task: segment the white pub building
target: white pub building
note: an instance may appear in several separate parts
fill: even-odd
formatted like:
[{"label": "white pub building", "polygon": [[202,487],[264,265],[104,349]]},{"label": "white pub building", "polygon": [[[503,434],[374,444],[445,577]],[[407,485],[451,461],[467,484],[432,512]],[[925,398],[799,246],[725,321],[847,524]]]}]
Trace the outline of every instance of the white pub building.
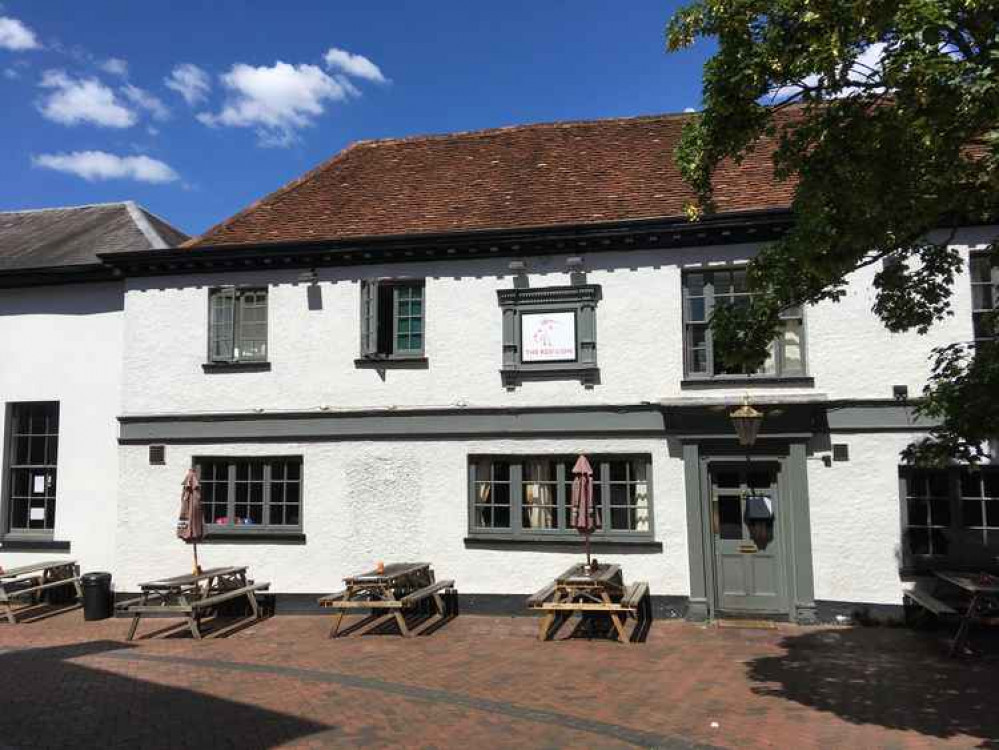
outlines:
[{"label": "white pub building", "polygon": [[[173,536],[182,478],[190,466],[200,472],[208,537],[200,558],[206,565],[245,564],[277,594],[278,612],[309,609],[343,577],[384,561],[428,560],[463,593],[465,611],[524,611],[523,598],[582,556],[582,540],[566,523],[572,464],[580,453],[590,458],[602,526],[592,539],[597,558],[622,564],[627,579],[648,580],[660,614],[700,618],[750,613],[807,622],[853,611],[891,612],[911,577],[934,566],[981,568],[999,555],[999,472],[913,471],[900,464],[899,451],[929,428],[912,414],[935,346],[975,338],[977,315],[993,306],[997,272],[978,252],[999,228],[966,226],[953,240],[967,259],[950,317],[925,335],[889,333],[871,311],[873,268],[857,272],[843,301],[788,311],[768,363],[751,376],[724,371],[707,323],[714,307],[747,296],[745,262],[790,225],[791,187],[773,181],[767,147],[716,178],[718,212],[696,224],[683,217],[691,195],[672,163],[683,115],[536,125],[460,134],[358,143],[190,242],[177,235],[157,247],[95,247],[94,281],[0,271],[0,397],[6,412],[0,565],[63,554],[113,572],[119,592],[190,567],[190,552]],[[41,457],[60,478],[46,505],[35,504],[35,464],[22,471],[20,445],[37,429],[54,446]],[[758,440],[741,447],[728,414],[746,398],[765,415]],[[769,514],[763,544],[747,516],[747,497],[763,497]],[[58,414],[57,427],[34,415],[39,403]]]}]

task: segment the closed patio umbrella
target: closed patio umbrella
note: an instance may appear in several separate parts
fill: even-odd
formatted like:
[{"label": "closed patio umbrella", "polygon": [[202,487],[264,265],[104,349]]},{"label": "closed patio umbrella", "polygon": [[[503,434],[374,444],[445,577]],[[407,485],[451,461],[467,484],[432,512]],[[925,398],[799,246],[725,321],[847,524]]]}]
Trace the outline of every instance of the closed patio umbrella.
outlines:
[{"label": "closed patio umbrella", "polygon": [[580,533],[584,535],[587,563],[590,567],[590,534],[600,527],[600,521],[593,500],[593,470],[585,455],[580,455],[577,460],[572,470],[573,478],[571,500],[570,526],[574,528]]},{"label": "closed patio umbrella", "polygon": [[177,536],[186,542],[193,545],[194,555],[194,572],[197,576],[201,571],[197,553],[197,542],[204,538],[204,524],[202,512],[200,483],[196,473],[193,469],[189,469],[186,474],[182,483],[182,492],[180,513],[177,525]]}]

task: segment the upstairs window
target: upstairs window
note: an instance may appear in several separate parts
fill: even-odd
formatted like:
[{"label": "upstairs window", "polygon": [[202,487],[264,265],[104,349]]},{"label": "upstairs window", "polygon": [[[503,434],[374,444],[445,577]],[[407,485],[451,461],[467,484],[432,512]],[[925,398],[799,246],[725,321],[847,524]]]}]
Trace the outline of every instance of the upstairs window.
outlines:
[{"label": "upstairs window", "polygon": [[[684,359],[686,376],[691,379],[747,375],[739,371],[726,367],[720,352],[714,341],[710,325],[711,314],[721,305],[748,306],[753,295],[748,288],[747,269],[743,267],[684,273],[683,281]],[[777,339],[770,346],[768,358],[757,372],[750,373],[748,377],[800,377],[806,375],[805,356],[805,331],[802,307],[796,306],[781,313],[782,327]]]},{"label": "upstairs window", "polygon": [[211,290],[209,300],[209,340],[208,353],[209,361],[214,363],[265,362],[267,357],[267,288],[256,288],[223,287]]},{"label": "upstairs window", "polygon": [[402,359],[423,358],[425,350],[424,282],[361,281],[361,357],[369,359]]},{"label": "upstairs window", "polygon": [[970,260],[970,270],[972,289],[972,305],[974,340],[979,343],[995,340],[997,333],[993,316],[997,307],[997,287],[999,287],[999,267],[993,266],[987,253],[972,253]]}]

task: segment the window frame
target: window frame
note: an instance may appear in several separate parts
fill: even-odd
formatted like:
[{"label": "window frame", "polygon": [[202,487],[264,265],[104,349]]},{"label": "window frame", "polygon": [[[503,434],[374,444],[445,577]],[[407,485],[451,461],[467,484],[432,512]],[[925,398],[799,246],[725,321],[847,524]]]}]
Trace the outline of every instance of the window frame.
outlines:
[{"label": "window frame", "polygon": [[[467,459],[467,526],[468,538],[476,540],[502,540],[507,541],[582,540],[582,536],[568,525],[568,516],[571,500],[571,470],[566,466],[577,461],[578,454],[553,453],[549,454],[468,454]],[[652,454],[640,453],[600,453],[587,456],[594,469],[595,499],[597,495],[596,484],[601,485],[599,490],[601,527],[593,532],[591,539],[596,542],[649,542],[655,540],[655,499]],[[648,530],[610,529],[612,507],[628,507],[611,505],[611,483],[609,466],[612,461],[644,462],[647,499]],[[504,461],[510,463],[510,527],[482,527],[476,525],[477,491],[476,465],[482,461],[488,461],[491,468],[496,461]],[[532,461],[547,461],[556,463],[556,473],[554,481],[556,488],[556,511],[561,524],[561,528],[527,528],[523,527],[525,466]]]},{"label": "window frame", "polygon": [[[4,436],[0,501],[0,537],[3,541],[45,542],[53,542],[58,518],[59,468],[59,438],[62,426],[62,413],[61,402],[57,400],[8,402],[5,409],[4,420]],[[13,528],[11,516],[14,502],[13,491],[13,470],[30,468],[44,469],[54,473],[55,490],[51,497],[52,513],[52,523],[50,528]],[[56,434],[44,433],[45,438],[56,437],[56,462],[52,464],[18,464],[15,459],[16,442],[14,433],[15,423],[15,410],[31,406],[43,406],[54,407],[57,426]]]},{"label": "window frame", "polygon": [[[270,351],[269,340],[269,326],[270,294],[268,285],[225,285],[208,288],[208,326],[206,360],[208,365],[263,365],[268,363]],[[243,340],[242,319],[243,306],[241,302],[244,295],[264,293],[263,345],[263,355],[245,356],[241,342]],[[215,356],[216,341],[215,300],[220,297],[232,297],[231,328],[231,357]]]},{"label": "window frame", "polygon": [[[999,313],[994,312],[999,309],[999,266],[990,262],[990,252],[982,250],[970,251],[968,264],[969,280],[971,291],[972,339],[976,346],[981,344],[999,341],[999,330],[995,336],[977,337],[975,329],[975,316],[979,314],[986,314],[993,313],[998,328],[999,326]],[[975,289],[981,286],[991,286],[992,308],[976,308]],[[990,281],[976,281],[974,274],[974,264],[976,260],[983,260],[990,265]]]},{"label": "window frame", "polygon": [[[504,387],[511,391],[525,380],[579,379],[585,387],[591,388],[599,381],[599,369],[597,359],[597,326],[596,309],[602,297],[602,286],[591,284],[552,287],[503,289],[497,291],[498,301],[502,314],[502,356],[500,373]],[[534,362],[523,360],[522,333],[523,315],[572,312],[575,316],[575,358],[571,360],[558,360]]]},{"label": "window frame", "polygon": [[[240,456],[198,455],[192,457],[191,466],[196,472],[201,482],[202,462],[224,463],[228,465],[226,482],[227,490],[227,524],[216,524],[205,521],[204,526],[206,535],[238,535],[242,536],[267,535],[301,535],[304,529],[305,501],[305,484],[304,457],[300,454],[280,455]],[[262,508],[263,517],[269,520],[270,516],[272,482],[271,475],[273,462],[297,462],[299,467],[299,512],[297,524],[273,524],[267,523],[248,525],[234,523],[236,499],[235,487],[236,479],[236,467],[238,462],[260,463],[264,465],[263,477]]]},{"label": "window frame", "polygon": [[[791,381],[809,378],[807,315],[804,306],[796,306],[791,312],[783,311],[780,316],[782,321],[795,320],[800,321],[800,334],[801,364],[800,371],[786,372],[786,355],[784,337],[779,335],[774,341],[773,372],[739,373],[716,372],[713,336],[710,322],[715,306],[714,273],[730,273],[748,269],[745,265],[714,266],[682,269],[681,285],[683,368],[685,380],[705,382],[733,379],[763,381],[772,380]],[[704,326],[707,372],[695,372],[692,368],[691,330],[695,326]],[[704,300],[704,320],[692,320],[690,315],[688,278],[695,275],[704,276],[703,292],[698,297]],[[733,292],[720,296],[753,298],[754,292]]]},{"label": "window frame", "polygon": [[[360,311],[359,315],[360,359],[367,361],[396,361],[421,360],[425,359],[427,330],[426,321],[426,279],[362,279],[360,283]],[[420,347],[397,350],[400,314],[400,292],[404,289],[418,289],[420,306]],[[382,290],[390,291],[392,296],[391,304],[392,316],[391,324],[382,321],[381,299]],[[382,338],[383,328],[386,324],[391,326],[390,337],[391,351],[383,351]],[[417,317],[411,315],[407,317],[411,320]]]},{"label": "window frame", "polygon": [[[919,468],[908,466],[900,466],[898,472],[900,512],[900,555],[902,571],[911,573],[943,569],[965,569],[980,570],[989,567],[996,569],[996,553],[999,549],[999,526],[988,526],[983,504],[983,525],[970,526],[965,523],[964,503],[977,499],[963,496],[962,473],[971,469],[966,464],[939,469]],[[944,499],[939,496],[910,496],[909,485],[912,476],[920,473],[945,474],[949,520],[948,524],[932,524],[932,513],[926,524],[910,524],[909,509],[909,499],[925,500]],[[948,546],[948,552],[940,554],[916,554],[911,551],[908,531],[913,528],[928,528],[932,546],[932,529],[941,529]],[[999,497],[985,496],[984,479],[981,486],[982,494],[977,498],[981,504],[989,502],[999,503]],[[979,466],[976,471],[999,475],[999,466]],[[989,534],[996,536],[989,546]]]}]

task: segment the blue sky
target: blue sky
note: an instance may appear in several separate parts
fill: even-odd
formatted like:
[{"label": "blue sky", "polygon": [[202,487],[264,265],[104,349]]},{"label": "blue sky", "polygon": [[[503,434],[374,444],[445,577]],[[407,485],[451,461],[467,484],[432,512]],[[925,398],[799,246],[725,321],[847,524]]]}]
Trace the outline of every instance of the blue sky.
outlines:
[{"label": "blue sky", "polygon": [[710,50],[704,47],[671,56],[664,52],[662,30],[676,4],[643,0],[511,0],[489,4],[465,1],[356,3],[226,0],[150,3],[127,0],[48,1],[0,0],[0,192],[0,210],[133,199],[190,233],[199,233],[358,140],[486,128],[533,122],[626,116],[682,110],[700,105],[700,68]]}]

